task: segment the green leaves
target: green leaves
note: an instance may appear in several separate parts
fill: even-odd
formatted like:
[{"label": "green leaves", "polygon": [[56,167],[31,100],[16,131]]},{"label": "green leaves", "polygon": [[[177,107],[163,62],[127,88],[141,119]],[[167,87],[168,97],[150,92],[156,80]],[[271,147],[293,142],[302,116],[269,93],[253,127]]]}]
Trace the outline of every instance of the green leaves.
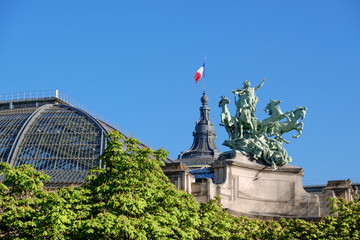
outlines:
[{"label": "green leaves", "polygon": [[119,132],[113,132],[108,135],[108,143],[106,149],[100,158],[104,167],[92,169],[83,186],[76,188],[61,188],[49,193],[44,190],[42,181],[49,181],[49,176],[37,172],[29,165],[23,165],[12,169],[8,164],[0,163],[0,175],[4,175],[4,180],[0,185],[0,237],[7,239],[161,239],[360,239],[360,208],[359,197],[352,202],[347,202],[341,199],[331,199],[329,206],[332,210],[332,216],[324,217],[318,224],[298,219],[271,221],[232,216],[221,208],[221,199],[217,197],[205,203],[198,204],[191,195],[175,188],[161,170],[168,153],[161,149],[154,151],[146,147],[139,148],[140,144],[138,140],[131,138],[126,140]]},{"label": "green leaves", "polygon": [[91,232],[93,238],[150,238],[188,238],[193,239],[199,236],[196,227],[200,225],[198,213],[199,206],[192,196],[182,191],[178,191],[169,181],[160,168],[168,153],[162,149],[155,151],[148,148],[139,148],[141,142],[132,138],[124,140],[123,136],[117,132],[113,132],[108,135],[107,147],[100,158],[104,163],[105,169],[93,169],[87,180],[87,184],[82,187],[89,192],[89,214],[94,217],[81,220],[82,224],[78,227],[79,236],[86,236]]},{"label": "green leaves", "polygon": [[39,238],[48,239],[46,238],[61,239],[65,238],[63,234],[69,230],[69,226],[71,219],[72,211],[68,211],[65,200],[59,196],[57,192],[47,192],[43,189],[43,185],[42,181],[50,180],[50,177],[34,170],[31,165],[22,165],[12,169],[8,164],[1,163],[1,174],[5,175],[4,180],[0,185],[1,190],[0,199],[0,235],[5,239],[11,239],[15,238],[20,239]]}]

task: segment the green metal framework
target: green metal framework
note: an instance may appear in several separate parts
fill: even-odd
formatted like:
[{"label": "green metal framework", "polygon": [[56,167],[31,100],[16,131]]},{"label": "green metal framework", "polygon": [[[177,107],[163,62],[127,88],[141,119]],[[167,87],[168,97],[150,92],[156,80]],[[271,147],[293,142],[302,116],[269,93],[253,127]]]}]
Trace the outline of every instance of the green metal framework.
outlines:
[{"label": "green metal framework", "polygon": [[80,109],[72,106],[64,101],[55,97],[49,97],[41,99],[30,99],[2,102],[0,102],[0,161],[6,162],[13,166],[28,164],[32,165],[36,170],[41,171],[51,176],[50,185],[59,185],[81,184],[84,180],[91,168],[102,165],[99,158],[104,149],[106,144],[105,137],[108,132],[115,129]]},{"label": "green metal framework", "polygon": [[[47,188],[55,188],[63,186],[76,185],[81,185],[91,168],[102,165],[99,157],[106,147],[106,142],[105,137],[108,132],[116,129],[96,113],[56,90],[54,91],[30,92],[20,93],[0,94],[0,161],[6,162],[13,166],[18,166],[22,164],[31,164],[35,169],[51,176],[51,181],[44,183]],[[139,144],[140,149],[146,145]],[[169,158],[165,162],[172,162]],[[126,137],[122,129],[122,134]],[[0,176],[1,181],[4,176]]]}]

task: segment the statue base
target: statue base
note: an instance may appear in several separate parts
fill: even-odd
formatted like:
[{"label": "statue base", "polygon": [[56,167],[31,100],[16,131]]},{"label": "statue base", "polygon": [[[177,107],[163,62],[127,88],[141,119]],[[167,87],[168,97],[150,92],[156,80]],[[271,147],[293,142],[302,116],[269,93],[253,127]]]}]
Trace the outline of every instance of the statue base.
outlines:
[{"label": "statue base", "polygon": [[305,191],[302,184],[302,178],[304,174],[303,169],[289,164],[280,167],[275,171],[267,164],[261,160],[255,160],[248,157],[237,151],[224,152],[213,164],[214,172],[213,190],[212,192],[221,197],[221,203],[225,209],[231,209],[232,213],[236,215],[240,215],[284,217],[321,217],[330,213],[326,201],[332,195],[330,191],[325,194],[310,194]]}]

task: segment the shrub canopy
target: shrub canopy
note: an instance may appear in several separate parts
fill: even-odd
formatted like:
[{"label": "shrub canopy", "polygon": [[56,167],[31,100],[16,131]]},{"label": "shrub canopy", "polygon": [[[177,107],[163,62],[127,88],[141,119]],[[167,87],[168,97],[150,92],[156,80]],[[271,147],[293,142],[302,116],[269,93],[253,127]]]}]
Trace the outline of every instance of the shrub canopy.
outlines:
[{"label": "shrub canopy", "polygon": [[168,153],[161,149],[155,151],[148,148],[139,148],[139,141],[132,138],[126,139],[121,143],[122,135],[117,132],[113,132],[108,135],[108,143],[106,149],[100,158],[104,167],[92,169],[83,186],[75,188],[70,187],[58,189],[52,192],[45,191],[43,187],[43,181],[49,181],[49,176],[35,171],[31,165],[22,165],[12,169],[8,164],[0,163],[0,174],[4,174],[4,180],[0,185],[0,237],[7,239],[161,239],[359,239],[360,219],[360,209],[359,198],[352,202],[347,202],[342,199],[332,199],[330,205],[333,215],[325,217],[318,224],[296,219],[273,221],[265,221],[257,219],[249,219],[245,217],[234,217],[221,209],[220,199],[216,198],[206,203],[197,203],[191,195],[175,188],[161,170],[161,166]]}]

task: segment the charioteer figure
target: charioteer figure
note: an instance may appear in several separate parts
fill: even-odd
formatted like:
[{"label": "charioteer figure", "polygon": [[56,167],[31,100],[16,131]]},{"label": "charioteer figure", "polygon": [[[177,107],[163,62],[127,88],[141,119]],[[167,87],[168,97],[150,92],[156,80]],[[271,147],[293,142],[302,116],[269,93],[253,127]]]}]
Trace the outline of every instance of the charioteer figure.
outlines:
[{"label": "charioteer figure", "polygon": [[[252,88],[249,81],[244,81],[243,87],[232,91],[235,95],[235,103],[237,110],[234,117],[231,115],[227,106],[230,102],[226,96],[222,96],[219,105],[222,109],[221,121],[229,135],[229,140],[225,140],[223,145],[230,147],[234,151],[239,151],[244,154],[256,159],[261,159],[267,164],[271,165],[274,171],[278,166],[282,166],[291,161],[291,157],[288,156],[287,152],[283,146],[283,143],[289,143],[289,141],[285,140],[282,135],[293,130],[297,131],[298,135],[293,135],[293,138],[297,138],[301,135],[303,127],[303,123],[298,121],[304,119],[307,108],[296,106],[297,108],[287,112],[283,113],[279,105],[281,101],[271,99],[265,108],[265,112],[270,116],[260,121],[255,117],[256,106],[259,100],[255,93],[255,91],[262,87],[267,79],[264,79],[259,86]],[[221,155],[226,155],[226,152]]]}]

